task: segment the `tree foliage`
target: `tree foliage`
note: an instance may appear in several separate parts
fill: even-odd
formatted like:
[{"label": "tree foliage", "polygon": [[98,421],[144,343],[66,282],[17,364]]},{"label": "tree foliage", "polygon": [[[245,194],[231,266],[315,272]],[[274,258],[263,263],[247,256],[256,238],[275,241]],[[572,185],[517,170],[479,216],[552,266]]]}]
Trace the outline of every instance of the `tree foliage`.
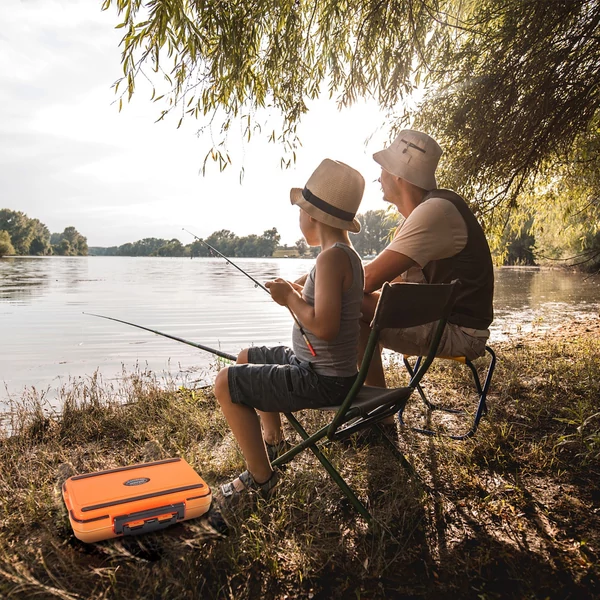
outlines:
[{"label": "tree foliage", "polygon": [[372,256],[378,254],[387,246],[394,231],[398,223],[398,215],[384,210],[370,210],[363,214],[358,216],[361,226],[361,232],[354,234],[350,234],[350,238],[357,252],[363,257]]},{"label": "tree foliage", "polygon": [[0,212],[0,230],[4,230],[8,232],[10,236],[12,245],[16,254],[21,255],[28,254],[30,245],[34,237],[35,230],[33,220],[28,218],[26,214],[22,212],[3,209]]},{"label": "tree foliage", "polygon": [[[280,241],[280,236],[276,228],[272,228],[264,231],[262,236],[252,235],[244,237],[239,237],[228,230],[222,230],[215,232],[206,238],[206,242],[228,257],[244,256],[249,257],[268,257],[272,256]],[[211,252],[205,247],[202,255],[211,255]]]},{"label": "tree foliage", "polygon": [[[14,253],[18,255],[49,255],[53,253],[50,230],[38,219],[29,218],[25,213],[8,209],[0,209],[0,230],[4,230],[8,233]],[[52,234],[57,237],[60,234]]]},{"label": "tree foliage", "polygon": [[117,27],[123,28],[122,57],[124,76],[116,83],[117,91],[124,85],[129,99],[134,92],[137,78],[141,76],[151,80],[154,86],[152,100],[165,102],[160,118],[175,110],[180,119],[189,114],[220,126],[221,139],[209,154],[224,168],[229,160],[223,142],[234,120],[241,119],[244,137],[249,138],[260,122],[255,119],[257,110],[265,108],[282,116],[281,130],[270,129],[266,132],[270,140],[280,142],[286,151],[293,151],[297,143],[296,129],[298,122],[307,109],[307,102],[317,97],[325,87],[333,94],[338,94],[340,103],[348,105],[360,96],[373,95],[386,107],[392,107],[415,86],[411,77],[415,47],[427,58],[439,35],[430,29],[437,2],[433,0],[432,6],[415,0],[384,2],[363,1],[245,0],[103,0],[103,10],[114,5],[122,19]]},{"label": "tree foliage", "polygon": [[69,226],[61,233],[56,233],[52,234],[51,239],[53,253],[64,256],[84,256],[88,255],[88,246],[86,237],[82,236],[73,226]]},{"label": "tree foliage", "polygon": [[[296,145],[296,125],[307,109],[307,101],[326,91],[345,106],[360,97],[374,97],[384,109],[395,112],[392,128],[402,126],[411,120],[438,136],[447,150],[443,161],[454,188],[471,190],[481,203],[492,206],[509,191],[514,196],[547,159],[568,151],[578,135],[586,133],[599,108],[600,92],[597,75],[600,64],[600,4],[595,0],[390,0],[316,1],[286,0],[103,0],[103,9],[115,6],[121,18],[123,79],[128,97],[134,93],[136,79],[143,73],[156,85],[154,99],[166,101],[161,117],[173,110],[219,123],[224,137],[235,118],[243,117],[245,136],[251,136],[258,108],[274,108],[284,118],[280,132],[266,131],[288,149]],[[411,112],[403,102],[417,84],[425,84],[425,103]],[[225,166],[229,158],[218,142],[211,154]],[[152,70],[165,79],[166,89],[157,98],[158,81]]]},{"label": "tree foliage", "polygon": [[[599,116],[600,92],[598,73],[600,66],[600,3],[594,0],[484,0],[473,4],[457,31],[451,51],[439,53],[427,76],[431,84],[416,117],[417,126],[426,127],[439,138],[446,149],[441,179],[476,200],[480,214],[492,210],[507,198],[511,207],[515,206],[520,193],[533,190],[538,177],[552,176],[557,164],[566,162],[583,138],[598,141],[597,121]],[[587,156],[588,166],[597,169],[600,155],[595,151]]]},{"label": "tree foliage", "polygon": [[542,180],[521,208],[531,219],[530,232],[535,240],[534,253],[539,261],[571,265],[583,265],[590,270],[597,270],[600,264],[600,164],[594,159],[590,161],[590,156],[597,155],[600,150],[600,135],[594,139],[579,139],[572,152],[562,164],[556,163],[553,177]]},{"label": "tree foliage", "polygon": [[[145,238],[134,242],[129,242],[117,247],[104,248],[96,247],[90,248],[90,253],[94,255],[107,256],[137,256],[186,257],[207,257],[213,255],[206,245],[199,239],[185,246],[179,239],[166,240],[161,238]],[[228,230],[218,230],[206,238],[206,242],[228,257],[271,257],[280,241],[280,236],[276,228],[272,228],[263,232],[261,236],[253,234],[241,237]]]},{"label": "tree foliage", "polygon": [[157,256],[165,256],[170,257],[185,256],[185,250],[183,244],[179,240],[174,238],[159,248],[157,252]]},{"label": "tree foliage", "polygon": [[[199,118],[202,128],[209,127],[215,144],[208,154],[224,169],[230,161],[226,148],[227,135],[237,119],[246,138],[259,131],[282,146],[284,164],[289,164],[298,141],[298,124],[310,100],[326,93],[345,106],[361,97],[374,98],[389,116],[390,138],[400,127],[413,126],[434,134],[445,150],[440,166],[440,182],[464,194],[488,231],[507,242],[530,218],[550,185],[554,191],[569,188],[577,194],[546,217],[560,219],[587,204],[595,207],[598,187],[573,183],[569,168],[594,174],[600,166],[600,84],[600,2],[593,0],[317,0],[102,0],[103,9],[116,8],[124,34],[122,42],[123,78],[116,83],[117,92],[130,98],[140,77],[150,80],[154,88],[152,99],[164,103],[159,119],[174,111],[180,121],[187,115]],[[575,246],[600,248],[591,227]],[[424,94],[419,104],[406,102],[418,85]],[[270,115],[269,128],[264,129],[261,114]]]},{"label": "tree foliage", "polygon": [[6,255],[15,254],[15,250],[12,245],[10,236],[8,232],[4,230],[0,230],[0,258]]},{"label": "tree foliage", "polygon": [[309,247],[304,237],[300,237],[295,243],[295,248],[298,252],[298,256],[302,257],[303,255],[307,253]]}]

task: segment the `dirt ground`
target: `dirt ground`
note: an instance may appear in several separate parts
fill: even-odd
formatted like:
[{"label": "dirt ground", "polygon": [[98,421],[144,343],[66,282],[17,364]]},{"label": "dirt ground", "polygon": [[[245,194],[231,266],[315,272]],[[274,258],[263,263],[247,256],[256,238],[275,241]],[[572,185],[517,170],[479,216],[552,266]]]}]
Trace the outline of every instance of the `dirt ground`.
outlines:
[{"label": "dirt ground", "polygon": [[[14,435],[0,438],[0,597],[23,599],[176,599],[216,598],[276,600],[383,599],[599,599],[600,595],[600,320],[570,321],[552,331],[523,334],[493,347],[499,357],[488,403],[489,409],[474,438],[462,441],[419,435],[407,426],[398,428],[397,446],[414,467],[418,477],[410,476],[378,439],[331,448],[328,455],[376,518],[372,527],[358,516],[309,452],[287,468],[275,498],[223,513],[228,525],[226,535],[215,517],[187,522],[155,534],[88,545],[75,540],[56,481],[62,464],[69,463],[77,474],[172,456],[184,456],[214,489],[240,471],[244,464],[210,390],[169,389],[142,373],[131,378],[126,405],[110,403],[110,394],[93,379],[84,387],[66,390],[62,415],[49,415],[39,400],[27,399],[11,426]],[[438,360],[428,375],[426,390],[438,401],[465,408],[473,399],[473,386],[462,365]],[[431,425],[447,432],[465,425],[464,417],[436,412]],[[392,384],[407,376],[400,364],[389,364],[388,376]],[[406,414],[407,420],[422,418],[421,403],[417,397]],[[149,443],[158,454],[147,456]]]}]

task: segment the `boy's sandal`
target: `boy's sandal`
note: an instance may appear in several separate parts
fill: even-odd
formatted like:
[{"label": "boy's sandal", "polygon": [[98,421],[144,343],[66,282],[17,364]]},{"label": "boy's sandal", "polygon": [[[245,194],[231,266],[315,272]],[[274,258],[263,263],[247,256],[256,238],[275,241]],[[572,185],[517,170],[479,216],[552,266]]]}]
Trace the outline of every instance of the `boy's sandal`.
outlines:
[{"label": "boy's sandal", "polygon": [[[221,493],[225,500],[230,500],[239,495],[248,492],[252,492],[257,493],[264,498],[268,497],[279,481],[279,472],[275,469],[270,478],[265,482],[261,484],[257,483],[250,472],[247,469],[234,480],[221,486]],[[242,486],[235,487],[235,484],[238,479]]]}]

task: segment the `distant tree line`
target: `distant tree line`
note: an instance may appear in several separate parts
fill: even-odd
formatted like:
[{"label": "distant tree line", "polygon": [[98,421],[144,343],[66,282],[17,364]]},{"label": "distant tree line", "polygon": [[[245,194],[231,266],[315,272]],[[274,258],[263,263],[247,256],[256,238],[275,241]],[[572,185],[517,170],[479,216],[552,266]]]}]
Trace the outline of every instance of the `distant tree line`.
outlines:
[{"label": "distant tree line", "polygon": [[[204,257],[211,256],[211,252],[205,244],[197,240],[184,246],[176,237],[170,240],[158,238],[146,238],[130,243],[106,248],[96,247],[90,247],[90,254],[102,256],[149,256],[172,257]],[[204,240],[227,257],[268,257],[272,256],[280,241],[280,236],[276,228],[267,230],[261,235],[251,235],[240,237],[228,230],[220,230],[213,233]]]},{"label": "distant tree line", "polygon": [[358,234],[351,233],[350,238],[354,247],[360,256],[365,257],[377,255],[389,244],[398,224],[398,216],[396,212],[390,212],[382,210],[371,210],[357,216],[361,224],[361,230]]},{"label": "distant tree line", "polygon": [[0,209],[0,257],[4,255],[31,255],[44,256],[48,255],[83,256],[88,254],[87,239],[83,236],[72,226],[67,227],[62,233],[51,233],[45,224],[37,219],[29,218],[25,213],[8,209]]},{"label": "distant tree line", "polygon": [[[203,240],[228,257],[271,257],[279,247],[278,255],[288,256],[316,256],[320,248],[309,248],[303,237],[298,239],[293,246],[279,246],[281,237],[275,227],[258,235],[238,236],[226,229],[216,231]],[[202,241],[197,240],[184,246],[179,239],[145,238],[134,242],[130,242],[119,246],[105,247],[89,247],[90,255],[107,256],[150,256],[173,257],[207,257],[213,254]],[[351,241],[359,254],[364,257],[376,255],[384,249],[389,242],[397,224],[397,216],[384,210],[375,210],[357,216],[361,223],[361,231],[357,234],[350,234]]]},{"label": "distant tree line", "polygon": [[[202,257],[212,256],[206,245],[197,240],[186,245],[177,239],[147,238],[118,246],[106,247],[88,247],[86,238],[70,225],[61,233],[51,233],[46,226],[37,219],[31,219],[24,213],[7,209],[0,209],[0,255],[40,255],[82,256],[86,255],[119,256]],[[492,237],[490,241],[498,264],[511,265],[533,265],[543,262],[555,261],[564,262],[566,256],[580,256],[583,263],[588,256],[580,252],[584,240],[587,248],[598,248],[599,243],[597,230],[584,222],[591,212],[588,205],[586,211],[580,211],[570,216],[571,222],[569,227],[559,233],[560,224],[548,218],[544,229],[535,228],[535,215],[527,214],[509,220],[500,239]],[[217,231],[205,238],[206,242],[228,257],[257,257],[286,256],[315,257],[320,248],[309,248],[302,236],[292,246],[279,247],[280,236],[276,228],[271,228],[258,235],[238,236],[226,229]],[[359,255],[366,258],[379,254],[388,244],[398,224],[398,214],[384,210],[372,210],[358,215],[362,230],[356,234],[350,234],[350,238]],[[588,266],[595,264],[586,261]]]}]

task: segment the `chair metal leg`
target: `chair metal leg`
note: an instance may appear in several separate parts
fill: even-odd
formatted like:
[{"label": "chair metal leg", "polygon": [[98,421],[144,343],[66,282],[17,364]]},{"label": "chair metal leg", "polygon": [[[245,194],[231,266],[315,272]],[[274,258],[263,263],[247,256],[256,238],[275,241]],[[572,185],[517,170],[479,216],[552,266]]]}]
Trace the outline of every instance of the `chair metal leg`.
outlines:
[{"label": "chair metal leg", "polygon": [[[344,493],[358,513],[369,522],[373,521],[372,516],[328,459],[322,453],[315,443],[311,443],[308,447],[316,456],[338,486]],[[287,419],[302,438],[304,440],[311,438],[292,413],[284,413]]]},{"label": "chair metal leg", "polygon": [[482,389],[477,372],[473,364],[469,360],[469,365],[473,373],[477,388],[480,395],[480,400],[471,431],[464,437],[469,437],[475,434],[480,420],[483,415],[487,414],[487,393],[488,393],[496,363],[496,356],[494,351],[488,346],[485,347],[486,351],[491,355],[491,360],[483,387]]},{"label": "chair metal leg", "polygon": [[[471,371],[478,396],[478,400],[477,409],[471,427],[466,433],[459,435],[446,434],[423,427],[411,427],[411,429],[419,433],[430,436],[441,435],[453,439],[462,440],[471,437],[476,433],[481,417],[487,413],[487,395],[495,368],[496,360],[496,356],[493,350],[488,346],[484,348],[491,357],[483,387],[481,383],[478,372],[474,364],[469,359],[465,359],[465,364]],[[466,414],[463,410],[447,408],[435,404],[428,399],[419,383],[417,390],[420,396],[427,408],[428,415],[437,410],[449,413],[458,414]],[[411,378],[420,365],[421,357],[418,357],[414,367],[410,363],[406,357],[404,357],[404,364]],[[406,426],[403,416],[403,410],[398,413],[399,422],[402,426]]]}]

